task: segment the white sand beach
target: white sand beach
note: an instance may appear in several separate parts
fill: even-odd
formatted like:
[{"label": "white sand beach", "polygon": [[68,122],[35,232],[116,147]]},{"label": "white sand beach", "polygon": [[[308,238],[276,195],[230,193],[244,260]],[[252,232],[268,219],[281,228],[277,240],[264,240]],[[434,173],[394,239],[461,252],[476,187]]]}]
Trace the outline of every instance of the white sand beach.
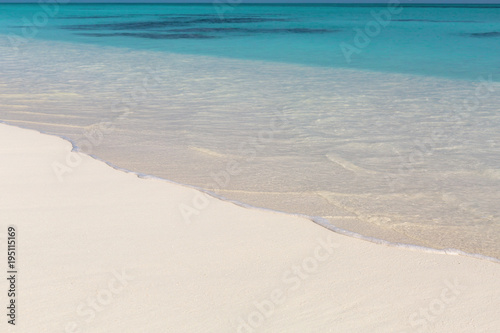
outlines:
[{"label": "white sand beach", "polygon": [[[241,206],[209,196],[193,188],[116,169],[87,155],[72,151],[71,143],[60,138],[0,123],[0,243],[4,253],[2,266],[7,273],[5,252],[8,226],[15,225],[17,236],[16,326],[8,324],[4,313],[0,331],[29,333],[48,332],[231,332],[240,333],[263,332],[454,332],[498,332],[500,328],[500,264],[491,261],[464,256],[382,245],[332,232],[306,218]],[[2,308],[6,314],[8,282],[4,277],[0,285]],[[57,172],[65,173],[61,182]]]}]

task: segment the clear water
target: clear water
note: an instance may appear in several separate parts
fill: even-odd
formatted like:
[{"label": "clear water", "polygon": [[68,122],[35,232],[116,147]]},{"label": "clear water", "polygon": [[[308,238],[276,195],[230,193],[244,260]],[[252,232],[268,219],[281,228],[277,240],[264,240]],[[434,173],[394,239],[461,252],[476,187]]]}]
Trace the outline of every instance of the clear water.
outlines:
[{"label": "clear water", "polygon": [[[493,6],[446,7],[406,7],[391,15],[391,20],[347,61],[340,46],[355,45],[355,30],[374,25],[374,13],[390,10],[383,6],[234,6],[221,8],[211,5],[71,5],[53,8],[53,18],[38,5],[0,5],[0,120],[69,137],[88,152],[124,168],[206,188],[224,196],[258,206],[323,217],[340,227],[383,239],[440,248],[450,247],[500,258],[500,114],[500,8]],[[37,29],[26,28],[26,22],[40,19]],[[101,122],[112,123],[113,131],[97,127]]]},{"label": "clear water", "polygon": [[[374,6],[297,5],[291,6],[269,5],[239,5],[234,1],[212,5],[85,5],[51,6],[42,7],[38,5],[2,5],[0,16],[0,31],[39,38],[152,50],[283,62],[320,66],[350,68],[472,79],[492,73],[497,80],[500,72],[498,56],[500,52],[500,6],[469,6],[463,7],[429,6],[396,7]],[[355,29],[368,30],[368,40],[361,39],[357,45],[355,39],[358,34]],[[346,58],[350,49],[348,44],[358,50]]]}]

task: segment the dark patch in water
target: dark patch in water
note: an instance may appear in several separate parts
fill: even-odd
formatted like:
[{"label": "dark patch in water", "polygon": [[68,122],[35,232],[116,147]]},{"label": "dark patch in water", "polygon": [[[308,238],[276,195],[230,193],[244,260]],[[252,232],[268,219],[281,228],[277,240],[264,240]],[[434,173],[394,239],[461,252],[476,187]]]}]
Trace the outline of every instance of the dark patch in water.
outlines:
[{"label": "dark patch in water", "polygon": [[77,33],[77,35],[92,37],[114,37],[118,36],[125,37],[132,37],[150,39],[211,39],[217,37],[207,35],[197,34],[172,34],[150,33],[128,33],[122,32],[124,33]]},{"label": "dark patch in water", "polygon": [[68,19],[80,20],[91,19],[106,19],[123,18],[138,17],[155,16],[159,16],[161,15],[153,14],[127,14],[125,15],[118,15],[98,16],[55,16],[56,19],[59,19],[63,20]]},{"label": "dark patch in water", "polygon": [[478,38],[483,38],[496,37],[500,37],[500,32],[496,32],[496,31],[494,32],[475,33],[467,33],[459,34],[462,36]]},{"label": "dark patch in water", "polygon": [[189,32],[208,33],[212,32],[248,32],[246,31],[251,29],[239,28],[188,28],[186,29],[171,29],[168,31],[173,32],[180,32],[184,33]]},{"label": "dark patch in water", "polygon": [[242,17],[238,18],[222,18],[224,19],[219,18],[201,19],[197,19],[190,22],[195,23],[210,23],[214,24],[223,23],[258,23],[267,22],[280,21],[284,21],[285,20],[281,19],[259,18],[249,17]]},{"label": "dark patch in water", "polygon": [[242,28],[189,28],[185,29],[172,29],[168,31],[175,32],[182,32],[211,33],[215,33],[219,32],[226,33],[234,32],[241,33],[298,33],[298,34],[302,33],[306,34],[317,33],[329,33],[338,32],[339,30],[320,29],[298,28],[292,28],[286,29],[282,28],[270,29],[243,28]]},{"label": "dark patch in water", "polygon": [[476,23],[476,21],[462,21],[444,20],[437,20],[419,19],[393,19],[393,21],[404,22],[423,22],[442,23]]},{"label": "dark patch in water", "polygon": [[232,23],[256,23],[278,21],[284,21],[280,19],[254,18],[249,17],[221,19],[214,17],[198,19],[194,19],[191,17],[175,17],[175,19],[156,21],[129,22],[115,23],[88,24],[80,25],[74,25],[62,26],[63,29],[78,30],[142,30],[163,28],[167,27],[184,26],[201,23],[217,24]]},{"label": "dark patch in water", "polygon": [[159,17],[180,19],[184,19],[187,17],[217,17],[217,15],[211,14],[184,14],[186,15],[180,14],[126,14],[122,15],[118,15],[88,16],[56,16],[53,18],[60,19],[83,19],[81,20],[90,19],[105,19],[120,18],[143,17]]},{"label": "dark patch in water", "polygon": [[179,26],[184,26],[189,25],[185,22],[177,21],[151,21],[147,22],[139,22],[117,23],[96,24],[90,25],[76,25],[64,26],[60,28],[66,29],[73,30],[134,30],[162,28],[166,27]]}]

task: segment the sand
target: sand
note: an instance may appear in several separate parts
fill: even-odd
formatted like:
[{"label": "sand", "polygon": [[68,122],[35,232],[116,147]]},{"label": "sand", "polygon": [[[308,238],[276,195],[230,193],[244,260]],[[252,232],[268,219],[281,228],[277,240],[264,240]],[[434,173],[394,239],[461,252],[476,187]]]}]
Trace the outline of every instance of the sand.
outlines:
[{"label": "sand", "polygon": [[[16,326],[7,324],[8,281],[4,278],[0,284],[1,303],[5,313],[0,326],[2,332],[239,332],[499,332],[500,325],[500,264],[483,259],[378,244],[333,232],[304,217],[240,206],[208,195],[189,187],[116,169],[94,158],[72,150],[72,144],[60,138],[0,123],[0,244],[5,254],[8,225],[15,225],[17,242],[16,269]],[[6,255],[2,255],[3,272],[7,275]]]}]

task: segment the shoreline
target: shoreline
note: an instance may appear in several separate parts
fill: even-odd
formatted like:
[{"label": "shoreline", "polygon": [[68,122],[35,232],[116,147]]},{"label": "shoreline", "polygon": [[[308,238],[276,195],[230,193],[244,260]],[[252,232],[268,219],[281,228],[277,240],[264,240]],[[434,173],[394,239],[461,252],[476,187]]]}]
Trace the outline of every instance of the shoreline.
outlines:
[{"label": "shoreline", "polygon": [[[0,167],[3,192],[2,207],[3,213],[2,230],[13,223],[18,233],[19,268],[23,283],[19,285],[18,311],[24,315],[18,319],[16,329],[76,332],[89,329],[95,332],[129,332],[133,331],[164,332],[165,327],[175,331],[196,332],[202,327],[212,331],[245,333],[257,331],[272,332],[280,329],[289,332],[330,332],[333,325],[341,331],[373,332],[429,330],[434,331],[456,331],[481,327],[484,332],[494,331],[500,324],[496,314],[500,301],[499,265],[474,258],[371,243],[333,232],[303,217],[241,206],[206,195],[195,189],[168,181],[117,170],[102,161],[72,150],[72,144],[59,137],[0,123],[0,154],[7,159]],[[54,175],[49,164],[68,154],[83,161],[81,166],[61,184]],[[201,198],[191,221],[186,221],[181,208],[197,196]],[[305,307],[310,315],[301,317]],[[422,310],[428,311],[427,320]],[[0,286],[6,288],[6,280]]]},{"label": "shoreline", "polygon": [[269,208],[255,206],[229,198],[223,196],[209,190],[193,185],[181,183],[157,176],[139,172],[121,167],[92,154],[86,154],[74,141],[69,138],[31,128],[13,124],[0,120],[0,124],[37,132],[44,135],[54,136],[66,141],[72,145],[72,152],[84,154],[99,162],[103,163],[117,171],[137,176],[142,179],[150,179],[164,181],[176,185],[192,189],[219,200],[237,205],[244,208],[267,212],[287,215],[291,217],[296,217],[306,219],[334,233],[380,245],[391,247],[407,249],[428,253],[463,256],[496,263],[500,263],[500,258],[491,257],[477,253],[470,253],[452,248],[440,249],[408,243],[399,243],[368,236],[352,231],[335,226],[331,221],[321,217],[276,210]]}]

